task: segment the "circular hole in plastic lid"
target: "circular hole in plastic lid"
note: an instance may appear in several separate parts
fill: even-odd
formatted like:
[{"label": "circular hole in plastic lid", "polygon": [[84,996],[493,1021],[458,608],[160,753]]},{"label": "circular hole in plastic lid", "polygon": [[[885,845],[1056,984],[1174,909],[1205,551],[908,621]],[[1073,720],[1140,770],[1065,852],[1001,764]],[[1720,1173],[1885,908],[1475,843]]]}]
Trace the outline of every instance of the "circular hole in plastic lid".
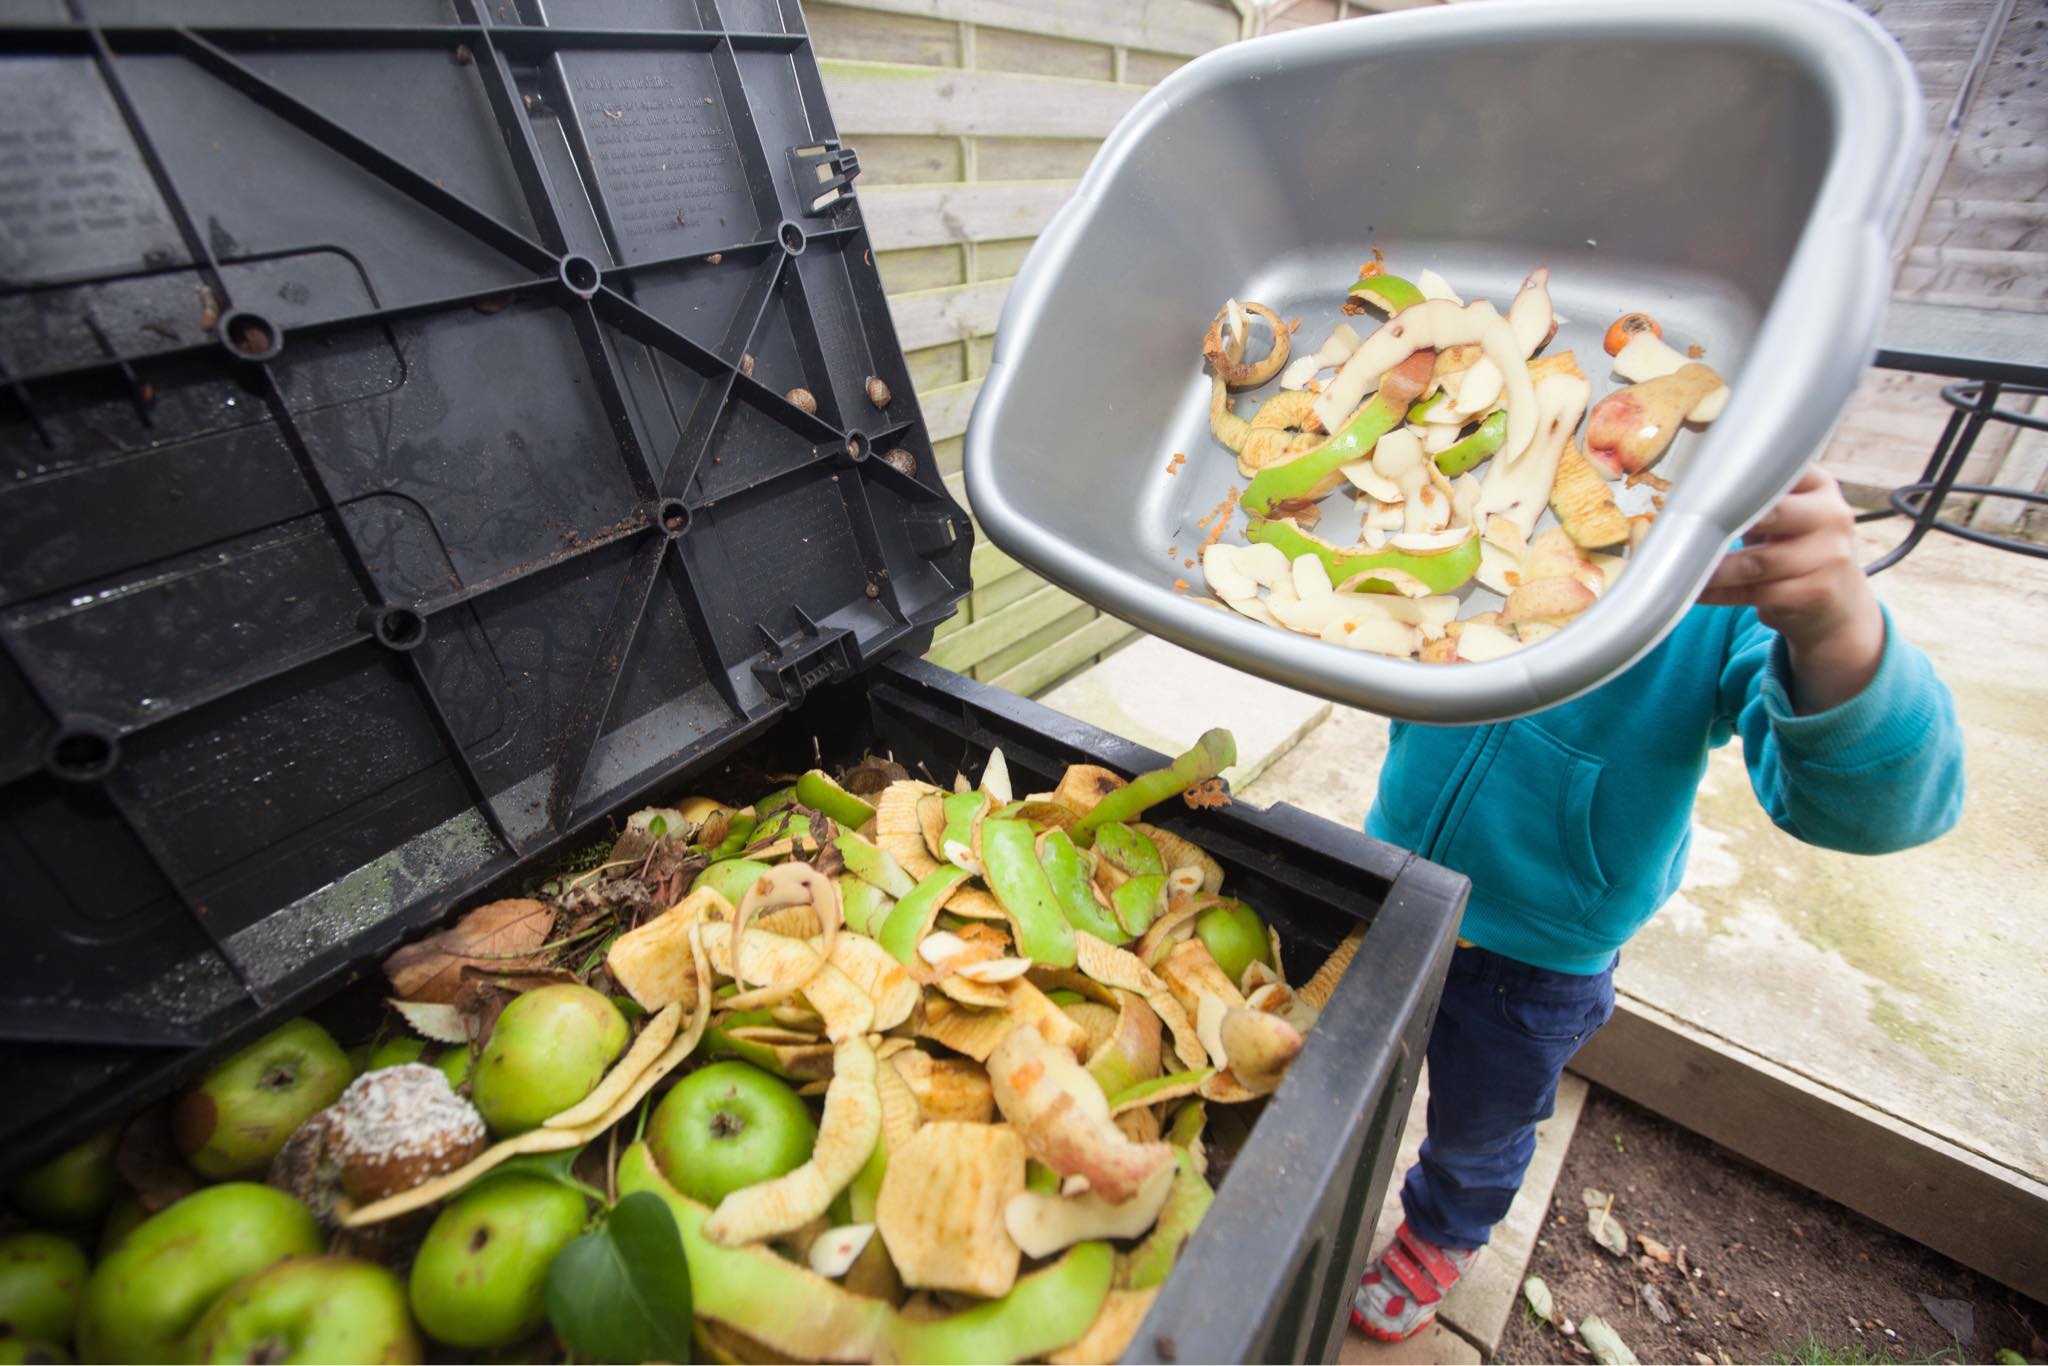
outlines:
[{"label": "circular hole in plastic lid", "polygon": [[560,277],[565,285],[580,298],[589,298],[595,293],[601,281],[601,275],[596,263],[586,256],[572,254],[564,257],[560,264]]},{"label": "circular hole in plastic lid", "polygon": [[57,778],[68,781],[93,781],[104,777],[114,769],[119,759],[119,748],[115,737],[95,727],[68,723],[61,727],[48,746],[46,757],[47,767]]},{"label": "circular hole in plastic lid", "polygon": [[854,462],[864,461],[870,453],[870,444],[865,434],[857,429],[848,432],[845,448],[848,455]]},{"label": "circular hole in plastic lid", "polygon": [[791,255],[801,254],[806,244],[806,238],[801,228],[793,222],[785,221],[779,227],[779,239],[786,252]]},{"label": "circular hole in plastic lid", "polygon": [[282,329],[260,314],[247,311],[236,311],[228,314],[219,325],[219,335],[224,344],[241,358],[258,361],[270,360],[281,352],[283,335]]},{"label": "circular hole in plastic lid", "polygon": [[656,510],[660,525],[670,537],[678,536],[688,529],[690,518],[689,510],[681,499],[663,499]]},{"label": "circular hole in plastic lid", "polygon": [[402,651],[411,650],[424,642],[426,635],[426,621],[420,613],[410,608],[395,607],[382,610],[375,619],[373,630],[377,639],[387,647]]}]

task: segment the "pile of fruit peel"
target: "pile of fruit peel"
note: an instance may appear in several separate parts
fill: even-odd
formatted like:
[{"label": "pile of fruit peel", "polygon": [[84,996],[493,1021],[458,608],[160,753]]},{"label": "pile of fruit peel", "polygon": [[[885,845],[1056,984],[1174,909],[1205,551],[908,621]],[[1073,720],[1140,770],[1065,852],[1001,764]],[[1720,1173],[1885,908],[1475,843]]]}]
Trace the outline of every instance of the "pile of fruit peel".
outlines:
[{"label": "pile of fruit peel", "polygon": [[[1249,481],[1235,505],[1248,516],[1244,544],[1225,541],[1230,506],[1219,509],[1200,557],[1211,605],[1332,644],[1430,663],[1485,662],[1511,653],[1563,629],[1612,587],[1663,503],[1627,512],[1609,481],[1666,488],[1652,470],[1685,424],[1703,425],[1721,414],[1730,392],[1716,371],[1663,340],[1661,327],[1645,313],[1625,314],[1603,340],[1615,373],[1629,383],[1592,403],[1592,385],[1571,351],[1542,354],[1557,332],[1547,267],[1528,276],[1504,313],[1488,300],[1462,301],[1433,270],[1409,280],[1388,273],[1377,251],[1345,296],[1346,314],[1384,313],[1386,321],[1364,335],[1342,322],[1313,353],[1293,358],[1292,326],[1263,304],[1226,301],[1203,337],[1203,355],[1211,370],[1210,429]],[[1355,543],[1344,547],[1314,533],[1338,490],[1348,491],[1359,518]],[[1278,376],[1281,385],[1247,420],[1233,406],[1231,391],[1261,387]],[[1461,588],[1474,581],[1501,598],[1501,606],[1461,617]],[[1244,359],[1255,319],[1271,330],[1271,348],[1257,362]],[[1536,532],[1545,508],[1555,512],[1558,525]]]},{"label": "pile of fruit peel", "polygon": [[[170,1107],[182,1181],[116,1218],[90,1277],[81,1253],[56,1350],[75,1316],[83,1360],[421,1359],[423,1337],[460,1351],[498,1351],[547,1331],[583,1360],[691,1349],[717,1360],[1106,1361],[1121,1356],[1211,1202],[1210,1106],[1252,1103],[1276,1090],[1361,940],[1356,931],[1297,989],[1284,976],[1279,936],[1222,891],[1223,869],[1207,852],[1140,816],[1176,796],[1196,808],[1228,801],[1217,775],[1236,758],[1229,733],[1215,730],[1166,768],[1128,780],[1092,765],[1070,767],[1054,790],[1015,798],[1001,752],[950,792],[874,758],[839,779],[818,769],[747,808],[701,798],[636,813],[601,864],[545,883],[536,898],[489,904],[386,962],[405,1034],[352,1061],[313,1020],[294,1020],[217,1068]],[[628,1206],[667,1211],[673,1265],[633,1265]],[[592,1263],[631,1280],[643,1337],[588,1326],[617,1286],[587,1279]],[[98,1162],[113,1189],[111,1138],[65,1156],[15,1190],[55,1189],[61,1163]],[[606,877],[633,890],[593,913]],[[127,1176],[140,1120],[119,1141]]]}]

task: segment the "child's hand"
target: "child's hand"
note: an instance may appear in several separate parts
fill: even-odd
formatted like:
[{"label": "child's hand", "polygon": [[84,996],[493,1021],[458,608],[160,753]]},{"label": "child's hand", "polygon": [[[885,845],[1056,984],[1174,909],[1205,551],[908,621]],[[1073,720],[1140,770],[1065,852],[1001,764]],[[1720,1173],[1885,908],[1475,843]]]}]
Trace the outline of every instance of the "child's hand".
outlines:
[{"label": "child's hand", "polygon": [[1794,676],[1795,701],[1802,712],[1822,711],[1856,696],[1875,674],[1884,652],[1884,620],[1858,560],[1853,513],[1832,476],[1817,466],[1809,466],[1789,493],[1746,534],[1744,547],[1726,555],[1698,599],[1704,605],[1755,607],[1761,620],[1784,636]]}]

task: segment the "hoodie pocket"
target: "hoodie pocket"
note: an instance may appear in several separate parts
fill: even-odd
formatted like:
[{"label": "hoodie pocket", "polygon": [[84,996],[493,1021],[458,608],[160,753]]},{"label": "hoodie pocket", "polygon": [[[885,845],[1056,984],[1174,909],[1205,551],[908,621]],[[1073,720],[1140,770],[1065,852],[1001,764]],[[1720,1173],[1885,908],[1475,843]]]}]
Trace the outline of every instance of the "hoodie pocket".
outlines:
[{"label": "hoodie pocket", "polygon": [[1566,745],[1527,719],[1510,723],[1443,844],[1441,862],[1473,879],[1475,898],[1506,905],[1554,924],[1581,926],[1594,917],[1613,890],[1594,846],[1592,807],[1603,767],[1601,759]]}]

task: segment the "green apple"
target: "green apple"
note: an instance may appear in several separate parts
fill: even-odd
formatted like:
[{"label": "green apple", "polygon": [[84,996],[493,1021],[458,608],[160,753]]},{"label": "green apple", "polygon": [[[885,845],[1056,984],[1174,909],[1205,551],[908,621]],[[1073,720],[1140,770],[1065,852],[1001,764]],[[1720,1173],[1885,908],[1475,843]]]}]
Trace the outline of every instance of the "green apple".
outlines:
[{"label": "green apple", "polygon": [[371,1051],[361,1071],[372,1071],[421,1061],[426,1051],[426,1043],[422,1040],[406,1036],[395,1036],[384,1040]]},{"label": "green apple", "polygon": [[1197,935],[1232,983],[1239,983],[1247,966],[1255,960],[1271,965],[1270,943],[1265,927],[1255,912],[1241,903],[1231,902],[1212,907],[1197,915],[1195,925]]},{"label": "green apple", "polygon": [[411,1308],[419,1324],[433,1338],[452,1347],[475,1350],[506,1346],[534,1332],[545,1318],[544,1294],[547,1272],[557,1253],[582,1232],[587,1218],[582,1194],[548,1178],[510,1174],[491,1178],[461,1194],[438,1214],[423,1241],[412,1266],[409,1291]]},{"label": "green apple", "polygon": [[29,1232],[0,1237],[0,1333],[38,1342],[61,1343],[69,1341],[77,1313],[78,1302],[89,1273],[85,1253],[71,1240],[49,1233]]},{"label": "green apple", "polygon": [[725,1060],[694,1071],[669,1091],[651,1117],[646,1137],[658,1163],[675,1187],[691,1198],[714,1208],[729,1192],[782,1175],[809,1159],[817,1137],[817,1128],[803,1100],[785,1082],[746,1062]]},{"label": "green apple", "polygon": [[15,1336],[0,1336],[0,1366],[64,1366],[73,1359],[58,1345],[46,1342],[38,1342]]},{"label": "green apple", "polygon": [[440,1070],[447,1079],[451,1090],[457,1089],[470,1078],[474,1061],[470,1047],[464,1045],[455,1045],[443,1050],[432,1064]]},{"label": "green apple", "polygon": [[115,1155],[120,1131],[111,1127],[22,1174],[9,1188],[8,1195],[16,1206],[31,1217],[50,1224],[67,1226],[88,1221],[108,1206],[116,1184]]},{"label": "green apple", "polygon": [[172,1111],[172,1133],[184,1155],[199,1174],[217,1181],[261,1174],[298,1125],[337,1100],[354,1076],[348,1059],[326,1030],[310,1019],[300,1018],[285,1024],[222,1063],[178,1099]]},{"label": "green apple", "polygon": [[713,863],[704,869],[693,882],[691,890],[706,886],[714,888],[729,902],[737,906],[748,889],[763,875],[771,871],[768,864],[746,859],[729,859]]},{"label": "green apple", "polygon": [[493,1133],[502,1136],[524,1132],[588,1096],[626,1045],[630,1027],[616,1006],[599,992],[576,983],[555,983],[522,994],[503,1010],[473,1071],[472,1090],[473,1102]]},{"label": "green apple", "polygon": [[200,1189],[144,1221],[96,1268],[87,1283],[78,1319],[78,1344],[82,1358],[102,1362],[148,1362],[178,1360],[182,1355],[185,1337],[213,1299],[243,1277],[289,1256],[313,1256],[322,1250],[322,1235],[310,1210],[289,1195],[258,1183],[235,1182]]},{"label": "green apple", "polygon": [[373,1263],[344,1257],[291,1258],[244,1278],[212,1302],[192,1332],[188,1359],[204,1363],[418,1363],[423,1350],[411,1323],[405,1290],[391,1272]]},{"label": "green apple", "polygon": [[126,1238],[149,1217],[149,1212],[136,1195],[126,1192],[117,1201],[109,1212],[103,1225],[96,1253],[98,1260],[105,1260]]}]

